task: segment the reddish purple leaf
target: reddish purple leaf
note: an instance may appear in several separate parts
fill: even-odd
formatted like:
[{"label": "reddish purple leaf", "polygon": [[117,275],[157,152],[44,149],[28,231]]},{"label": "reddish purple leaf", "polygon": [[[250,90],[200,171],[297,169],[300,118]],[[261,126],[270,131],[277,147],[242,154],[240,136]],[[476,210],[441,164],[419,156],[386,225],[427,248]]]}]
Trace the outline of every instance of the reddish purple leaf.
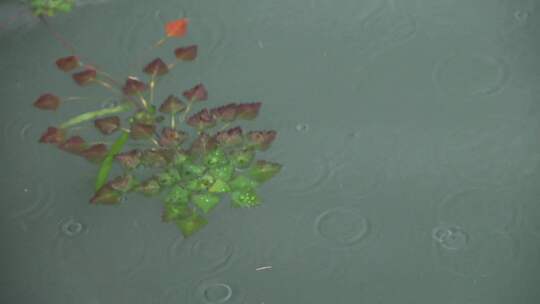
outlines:
[{"label": "reddish purple leaf", "polygon": [[136,122],[131,124],[130,133],[131,138],[135,140],[146,139],[152,137],[155,131],[155,125],[145,124]]},{"label": "reddish purple leaf", "polygon": [[77,84],[81,86],[84,86],[89,84],[95,80],[97,76],[97,74],[96,70],[92,69],[86,69],[86,70],[76,73],[73,74],[72,77]]},{"label": "reddish purple leaf", "polygon": [[204,109],[194,114],[187,119],[187,124],[199,130],[201,130],[214,127],[216,125],[216,121],[214,117],[209,111],[206,107]]},{"label": "reddish purple leaf", "polygon": [[211,114],[218,119],[224,122],[231,122],[235,120],[237,115],[237,104],[235,103],[229,103],[229,104],[215,108],[211,109]]},{"label": "reddish purple leaf", "polygon": [[165,113],[175,113],[184,111],[186,108],[186,104],[177,97],[173,95],[169,95],[166,100],[162,103],[159,109],[160,112]]},{"label": "reddish purple leaf", "polygon": [[139,192],[146,196],[151,196],[159,194],[160,190],[160,186],[157,178],[153,177],[144,181],[139,185],[135,188],[135,191]]},{"label": "reddish purple leaf", "polygon": [[166,74],[169,70],[167,64],[160,59],[161,58],[156,58],[146,66],[143,70],[143,72],[147,74],[152,75],[160,76]]},{"label": "reddish purple leaf", "polygon": [[183,96],[192,102],[196,102],[203,101],[207,100],[208,96],[207,90],[206,89],[203,84],[197,84],[197,85],[188,90],[187,90],[183,92]]},{"label": "reddish purple leaf", "polygon": [[120,163],[124,168],[129,170],[137,168],[141,163],[141,160],[142,154],[139,150],[135,150],[135,149],[130,151],[117,154],[115,157],[116,160],[120,162]]},{"label": "reddish purple leaf", "polygon": [[177,59],[185,61],[191,61],[193,60],[197,57],[198,49],[197,45],[189,45],[191,46],[184,47],[180,47],[174,50]]},{"label": "reddish purple leaf", "polygon": [[134,95],[141,92],[145,91],[147,88],[146,84],[145,84],[139,80],[133,77],[128,77],[123,88],[123,90],[124,94],[129,95]]},{"label": "reddish purple leaf", "polygon": [[64,57],[60,58],[55,62],[57,67],[61,70],[65,72],[68,72],[74,69],[80,65],[79,59],[75,56],[66,56],[68,57]]},{"label": "reddish purple leaf", "polygon": [[94,122],[95,127],[99,130],[102,134],[107,135],[112,133],[119,129],[120,125],[120,118],[117,116],[111,116],[113,117],[108,117],[96,119]]},{"label": "reddish purple leaf", "polygon": [[242,119],[248,120],[252,120],[257,117],[258,114],[261,106],[261,102],[256,102],[252,103],[244,103],[238,104],[237,109],[237,118]]},{"label": "reddish purple leaf", "polygon": [[128,174],[120,176],[119,176],[115,178],[109,182],[110,186],[115,190],[122,192],[127,192],[131,190],[136,184],[137,182],[132,175]]},{"label": "reddish purple leaf", "polygon": [[270,147],[271,143],[275,140],[277,133],[276,131],[271,130],[269,131],[252,131],[248,132],[247,137],[248,141],[258,149],[262,151],[266,150]]},{"label": "reddish purple leaf", "polygon": [[216,139],[210,136],[206,133],[201,133],[192,143],[190,149],[190,153],[199,153],[203,154],[207,152],[216,148],[217,147],[217,143]]},{"label": "reddish purple leaf", "polygon": [[146,166],[153,167],[163,167],[167,164],[169,160],[169,156],[166,150],[158,149],[159,150],[153,149],[148,149],[143,151],[141,159],[142,163]]},{"label": "reddish purple leaf", "polygon": [[37,99],[33,104],[36,108],[38,108],[42,110],[55,110],[59,107],[60,103],[60,98],[50,93],[46,93],[37,98],[39,99]]},{"label": "reddish purple leaf", "polygon": [[86,144],[83,138],[79,136],[73,136],[69,138],[64,142],[59,145],[59,148],[65,151],[72,153],[78,154],[80,153],[87,148]]},{"label": "reddish purple leaf", "polygon": [[59,144],[63,142],[65,138],[65,134],[63,130],[55,127],[48,127],[47,131],[44,132],[40,138],[39,142],[42,143]]},{"label": "reddish purple leaf", "polygon": [[95,144],[80,152],[80,155],[88,160],[92,162],[101,162],[105,157],[107,153],[107,146],[104,144]]},{"label": "reddish purple leaf", "polygon": [[234,127],[236,128],[231,128],[227,130],[218,132],[216,133],[215,138],[219,145],[228,146],[232,146],[240,144],[243,142],[243,132],[241,128],[242,127]]},{"label": "reddish purple leaf", "polygon": [[168,127],[166,127],[162,129],[162,130],[159,142],[161,146],[170,146],[179,145],[183,142],[188,138],[188,134],[186,132],[182,131],[178,131]]}]

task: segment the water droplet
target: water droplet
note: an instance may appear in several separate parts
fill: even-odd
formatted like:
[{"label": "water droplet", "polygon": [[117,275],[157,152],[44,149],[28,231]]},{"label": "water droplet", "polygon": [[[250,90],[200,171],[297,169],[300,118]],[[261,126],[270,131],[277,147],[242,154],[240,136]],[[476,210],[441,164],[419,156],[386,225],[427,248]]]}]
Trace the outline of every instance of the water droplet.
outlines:
[{"label": "water droplet", "polygon": [[347,208],[334,208],[325,211],[318,216],[315,221],[315,229],[319,236],[338,246],[350,246],[360,241],[368,235],[369,231],[369,224],[368,220],[358,213],[358,210]]},{"label": "water droplet", "polygon": [[297,123],[296,130],[300,132],[305,132],[309,131],[309,125],[304,123],[299,123],[298,125]]}]

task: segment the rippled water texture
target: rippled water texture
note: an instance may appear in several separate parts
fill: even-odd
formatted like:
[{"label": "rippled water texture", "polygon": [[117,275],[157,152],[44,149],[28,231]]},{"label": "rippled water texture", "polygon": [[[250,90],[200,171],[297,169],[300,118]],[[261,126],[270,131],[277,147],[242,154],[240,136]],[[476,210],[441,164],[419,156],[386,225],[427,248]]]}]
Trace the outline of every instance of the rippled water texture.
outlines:
[{"label": "rippled water texture", "polygon": [[[0,303],[247,304],[295,303],[326,304],[374,303],[381,304],[527,304],[540,303],[540,157],[540,0],[297,0],[291,1],[249,0],[208,1],[194,0],[76,0],[73,11],[47,19],[51,30],[56,31],[87,61],[122,81],[128,76],[140,76],[143,65],[160,56],[168,64],[175,60],[172,48],[198,44],[197,61],[179,64],[157,84],[155,100],[161,100],[201,82],[207,87],[210,98],[199,106],[213,107],[229,102],[263,102],[258,119],[240,123],[244,130],[277,130],[277,138],[271,148],[256,157],[283,164],[280,174],[258,189],[263,205],[250,209],[231,208],[227,198],[209,216],[209,225],[192,237],[184,238],[173,224],[161,223],[161,200],[128,194],[117,206],[90,205],[97,166],[38,142],[43,131],[81,112],[113,107],[120,101],[101,87],[77,87],[67,74],[56,70],[54,60],[70,54],[41,22],[16,0],[0,2],[0,169],[0,235],[4,241],[0,262]],[[163,35],[163,23],[183,16],[190,19],[188,36],[168,39],[159,50],[152,47]],[[31,105],[43,92],[65,97],[90,97],[89,101],[63,103],[57,111],[40,112]],[[110,138],[96,136],[90,122],[79,129],[82,136],[110,143]]]}]

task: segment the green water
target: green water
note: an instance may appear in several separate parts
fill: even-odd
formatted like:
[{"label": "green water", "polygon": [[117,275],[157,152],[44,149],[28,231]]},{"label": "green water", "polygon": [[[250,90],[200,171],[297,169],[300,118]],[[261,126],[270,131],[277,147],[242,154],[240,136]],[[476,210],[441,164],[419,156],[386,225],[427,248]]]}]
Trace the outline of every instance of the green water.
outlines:
[{"label": "green water", "polygon": [[[170,49],[178,45],[199,44],[199,57],[194,63],[182,65],[159,84],[158,100],[203,81],[209,92],[208,107],[231,102],[264,102],[258,119],[245,127],[278,131],[277,140],[261,157],[284,164],[282,172],[261,188],[262,207],[244,210],[232,209],[225,201],[210,215],[208,227],[186,240],[174,225],[160,223],[161,202],[133,194],[115,207],[89,205],[98,167],[36,141],[48,126],[58,124],[83,111],[111,106],[107,91],[99,87],[80,88],[54,66],[55,59],[69,54],[44,26],[13,1],[0,2],[0,151],[1,169],[0,231],[2,238],[0,303],[78,303],[83,304],[134,303],[221,303],[270,304],[274,303],[527,304],[540,303],[540,166],[540,0],[298,0],[294,1],[126,0],[80,1],[72,12],[49,19],[50,26],[76,48],[78,54],[120,79],[141,73],[143,65],[157,56],[171,57]],[[39,112],[31,103],[45,91],[64,96],[86,96],[99,101],[68,104],[53,113]],[[163,23],[183,16],[191,19],[188,37],[167,42],[167,47],[151,52],[147,49],[163,36]],[[90,124],[81,134],[95,134]]]}]

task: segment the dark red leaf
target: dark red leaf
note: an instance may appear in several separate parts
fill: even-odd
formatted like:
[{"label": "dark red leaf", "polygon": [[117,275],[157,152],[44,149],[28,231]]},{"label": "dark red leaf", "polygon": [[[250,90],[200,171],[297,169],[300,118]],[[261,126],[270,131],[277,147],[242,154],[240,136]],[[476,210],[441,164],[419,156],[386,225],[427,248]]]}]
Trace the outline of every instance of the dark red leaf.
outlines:
[{"label": "dark red leaf", "polygon": [[186,107],[185,103],[182,101],[177,97],[173,95],[169,95],[166,100],[162,103],[159,109],[160,112],[165,113],[175,113],[184,111]]},{"label": "dark red leaf", "polygon": [[225,122],[231,122],[235,120],[237,115],[237,104],[235,103],[229,103],[229,104],[212,109],[211,110],[211,114],[218,119]]},{"label": "dark red leaf", "polygon": [[242,103],[237,105],[237,118],[242,119],[248,120],[252,120],[257,117],[258,114],[261,106],[261,102],[255,102],[253,103]]},{"label": "dark red leaf", "polygon": [[190,149],[190,153],[199,153],[203,154],[207,152],[216,148],[217,147],[217,143],[216,139],[210,136],[206,133],[201,133],[192,143]]},{"label": "dark red leaf", "polygon": [[248,132],[247,137],[248,141],[258,149],[262,151],[263,151],[269,148],[272,142],[275,140],[277,133],[276,131],[271,130],[269,131],[252,131]]},{"label": "dark red leaf", "polygon": [[191,46],[184,47],[180,47],[174,50],[177,59],[185,61],[191,61],[193,60],[197,57],[198,49],[197,45],[189,45]]},{"label": "dark red leaf", "polygon": [[147,74],[152,75],[160,76],[165,74],[169,71],[167,64],[160,59],[161,58],[156,58],[146,66],[143,70],[143,72]]},{"label": "dark red leaf", "polygon": [[104,144],[95,144],[80,152],[80,155],[88,160],[92,162],[101,162],[105,157],[107,153],[107,146]]},{"label": "dark red leaf", "polygon": [[47,131],[44,132],[40,138],[39,142],[42,143],[59,144],[63,142],[65,138],[65,134],[64,131],[55,127],[48,127]]},{"label": "dark red leaf", "polygon": [[207,108],[205,108],[189,117],[187,120],[187,124],[199,130],[201,130],[214,127],[216,125],[216,121],[214,117],[209,111]]},{"label": "dark red leaf", "polygon": [[68,57],[64,57],[60,58],[55,62],[57,67],[61,70],[65,72],[66,72],[70,71],[81,65],[80,64],[79,59],[75,56],[66,56]]},{"label": "dark red leaf", "polygon": [[227,130],[218,132],[216,133],[215,138],[219,145],[228,146],[232,146],[243,143],[243,134],[241,127],[234,127],[236,128],[231,128]]},{"label": "dark red leaf", "polygon": [[179,145],[183,142],[188,138],[188,134],[186,132],[182,131],[178,131],[168,127],[166,127],[162,129],[162,130],[159,142],[161,146],[168,146]]},{"label": "dark red leaf", "polygon": [[147,89],[147,88],[146,84],[145,84],[139,80],[133,77],[128,77],[123,88],[123,90],[124,94],[129,95],[133,95],[142,92]]},{"label": "dark red leaf", "polygon": [[90,200],[90,203],[95,204],[116,204],[120,202],[121,201],[122,193],[112,188],[110,184],[106,184],[100,188],[94,195]]},{"label": "dark red leaf", "polygon": [[59,107],[60,103],[60,98],[50,93],[48,93],[41,95],[33,104],[35,107],[44,110],[55,110]]},{"label": "dark red leaf", "polygon": [[131,138],[135,140],[143,139],[147,139],[153,136],[153,135],[155,131],[155,125],[145,124],[136,122],[131,124],[130,133]]},{"label": "dark red leaf", "polygon": [[81,86],[84,86],[89,84],[95,80],[97,75],[97,74],[96,70],[92,69],[86,69],[86,70],[76,73],[73,74],[72,77],[77,84]]},{"label": "dark red leaf", "polygon": [[192,102],[204,101],[207,100],[208,96],[207,90],[203,84],[198,84],[196,85],[190,89],[183,92],[183,96]]},{"label": "dark red leaf", "polygon": [[66,141],[59,145],[59,148],[65,151],[72,153],[78,154],[87,148],[85,142],[83,138],[79,136],[73,136],[69,138]]},{"label": "dark red leaf", "polygon": [[120,163],[124,168],[129,170],[137,168],[141,163],[141,158],[142,154],[139,150],[135,150],[135,149],[130,151],[117,154],[115,157],[116,160],[120,162]]},{"label": "dark red leaf", "polygon": [[95,127],[100,130],[101,133],[107,135],[112,133],[119,129],[120,125],[120,118],[117,116],[111,116],[113,117],[108,117],[96,119],[94,122]]}]

